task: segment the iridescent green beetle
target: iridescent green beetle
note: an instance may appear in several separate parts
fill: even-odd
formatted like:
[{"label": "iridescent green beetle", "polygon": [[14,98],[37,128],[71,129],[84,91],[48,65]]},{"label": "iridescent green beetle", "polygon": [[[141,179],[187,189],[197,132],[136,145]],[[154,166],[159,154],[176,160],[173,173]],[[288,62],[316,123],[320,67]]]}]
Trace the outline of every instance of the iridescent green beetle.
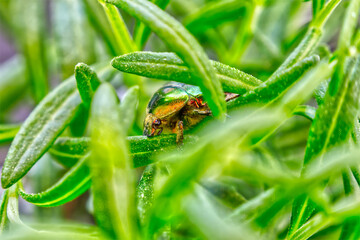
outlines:
[{"label": "iridescent green beetle", "polygon": [[[212,115],[207,103],[203,99],[202,93],[199,87],[180,83],[172,83],[162,87],[156,92],[154,94],[147,107],[146,116],[144,123],[144,130],[143,134],[150,137],[164,133],[176,133],[177,137],[176,139],[177,143],[181,143],[183,139],[183,133],[184,129],[190,128],[198,123],[208,116]],[[240,95],[229,93],[225,93],[225,100],[228,101],[239,96]]]}]

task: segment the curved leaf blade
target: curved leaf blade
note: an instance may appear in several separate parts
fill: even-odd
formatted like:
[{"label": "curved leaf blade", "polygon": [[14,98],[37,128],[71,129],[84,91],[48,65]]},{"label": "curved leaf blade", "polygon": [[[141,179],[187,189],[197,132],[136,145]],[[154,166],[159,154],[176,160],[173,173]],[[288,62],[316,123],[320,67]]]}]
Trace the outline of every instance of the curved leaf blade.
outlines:
[{"label": "curved leaf blade", "polygon": [[20,189],[20,196],[26,201],[38,206],[45,207],[49,207],[58,206],[66,203],[74,199],[85,192],[89,188],[91,184],[91,179],[88,166],[87,167],[88,156],[85,156],[78,161],[60,180],[48,189],[40,193],[33,194],[29,194]]},{"label": "curved leaf blade", "polygon": [[[111,63],[113,67],[121,71],[151,78],[166,80],[172,80],[185,83],[187,84],[196,85],[196,81],[191,74],[190,70],[180,58],[176,54],[172,53],[139,52],[126,54],[113,59]],[[261,84],[262,81],[254,77],[239,70],[215,61],[210,61],[212,65],[216,70],[216,74],[225,92],[231,92],[241,94],[253,89]]]},{"label": "curved leaf blade", "polygon": [[268,103],[278,98],[286,92],[295,83],[299,80],[302,75],[319,62],[319,57],[316,55],[304,59],[290,68],[276,75],[276,77],[266,81],[251,91],[227,103],[229,108],[237,108],[243,106],[244,104],[257,103]]},{"label": "curved leaf blade", "polygon": [[251,0],[221,0],[223,1],[211,2],[207,4],[195,12],[187,16],[183,21],[185,26],[189,31],[194,33],[203,32],[209,29],[209,28],[213,28],[225,22],[238,20],[241,16],[245,15],[246,9],[253,1]]},{"label": "curved leaf blade", "polygon": [[120,104],[120,113],[122,117],[123,126],[125,133],[128,133],[132,126],[134,122],[136,115],[136,108],[138,104],[139,100],[139,90],[140,90],[139,86],[134,86],[129,89],[126,92]]},{"label": "curved leaf blade", "polygon": [[118,99],[115,91],[110,84],[104,82],[95,93],[91,108],[91,146],[92,152],[89,163],[92,177],[92,186],[94,201],[94,209],[97,222],[102,229],[111,237],[117,239],[137,239],[138,232],[136,223],[135,202],[135,177],[132,171],[131,162],[128,156],[125,138],[122,127],[120,126],[121,118],[118,109]]},{"label": "curved leaf blade", "polygon": [[[129,146],[130,153],[129,157],[133,159],[133,167],[135,168],[147,165],[154,162],[156,154],[164,152],[172,148],[176,148],[176,135],[163,135],[158,137],[149,138],[145,136],[133,136],[127,137],[127,141]],[[54,156],[66,167],[72,167],[76,163],[78,159],[83,157],[87,154],[90,149],[90,138],[86,137],[80,138],[58,138],[52,147],[49,151]],[[195,143],[198,139],[192,136],[185,136],[184,141],[184,145]]]},{"label": "curved leaf blade", "polygon": [[8,223],[7,213],[7,209],[9,194],[9,190],[7,189],[3,191],[0,202],[0,235],[2,234],[4,230],[6,230]]},{"label": "curved leaf blade", "polygon": [[20,126],[21,125],[4,124],[5,125],[0,124],[0,144],[5,142],[12,141],[14,137],[15,137],[19,130]]},{"label": "curved leaf blade", "polygon": [[157,170],[155,165],[149,165],[144,171],[142,175],[136,190],[137,209],[139,217],[141,224],[145,224],[147,218],[154,199],[154,181],[155,175]]},{"label": "curved leaf blade", "polygon": [[78,90],[81,98],[84,105],[89,108],[94,92],[100,84],[101,82],[96,73],[96,72],[87,65],[83,63],[80,63],[75,66],[75,77],[77,85]]},{"label": "curved leaf blade", "polygon": [[120,13],[116,7],[110,4],[106,4],[104,0],[99,0],[99,1],[102,5],[105,11],[108,21],[109,22],[114,36],[116,40],[117,45],[119,45],[121,52],[122,53],[126,53],[134,51],[138,48],[137,47],[132,38],[122,17]]},{"label": "curved leaf blade", "polygon": [[[140,50],[144,47],[151,33],[151,29],[141,22],[137,22],[137,25],[135,26],[134,33],[134,40]],[[152,0],[152,2],[164,10],[167,6],[169,4],[170,0]]]}]

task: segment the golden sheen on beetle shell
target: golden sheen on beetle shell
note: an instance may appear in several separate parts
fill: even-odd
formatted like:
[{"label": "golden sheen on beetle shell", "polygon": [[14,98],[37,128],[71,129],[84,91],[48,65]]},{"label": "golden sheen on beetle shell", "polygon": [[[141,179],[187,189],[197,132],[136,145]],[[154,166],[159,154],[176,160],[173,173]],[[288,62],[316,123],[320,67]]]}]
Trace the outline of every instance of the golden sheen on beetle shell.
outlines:
[{"label": "golden sheen on beetle shell", "polygon": [[[211,115],[211,112],[206,102],[204,101],[202,93],[199,87],[180,83],[171,83],[162,87],[154,93],[147,106],[146,115],[144,122],[144,128],[143,135],[150,137],[164,133],[176,133],[177,137],[176,139],[177,143],[182,143],[184,130],[192,127],[200,122],[206,117]],[[229,93],[225,93],[225,100],[228,101],[239,96],[240,95]]]}]

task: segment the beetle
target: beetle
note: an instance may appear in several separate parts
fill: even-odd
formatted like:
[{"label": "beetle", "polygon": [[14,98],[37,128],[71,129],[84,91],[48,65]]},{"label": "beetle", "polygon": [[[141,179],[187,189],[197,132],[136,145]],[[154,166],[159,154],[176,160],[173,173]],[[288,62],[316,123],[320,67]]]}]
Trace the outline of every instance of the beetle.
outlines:
[{"label": "beetle", "polygon": [[[143,134],[148,137],[152,137],[164,133],[176,133],[176,143],[182,143],[184,130],[193,127],[205,118],[212,115],[207,103],[203,100],[203,95],[199,87],[182,83],[171,83],[162,87],[154,93],[148,104],[146,111],[146,116],[144,122],[144,129]],[[225,100],[228,101],[239,96],[238,94],[229,93],[225,93]]]}]

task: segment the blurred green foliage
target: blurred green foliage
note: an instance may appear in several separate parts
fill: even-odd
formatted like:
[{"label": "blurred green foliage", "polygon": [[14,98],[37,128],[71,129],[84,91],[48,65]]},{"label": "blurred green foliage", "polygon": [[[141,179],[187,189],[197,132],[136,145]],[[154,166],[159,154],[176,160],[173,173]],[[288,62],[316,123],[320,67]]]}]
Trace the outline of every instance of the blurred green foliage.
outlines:
[{"label": "blurred green foliage", "polygon": [[[16,54],[0,65],[0,144],[8,149],[1,175],[0,239],[360,239],[360,121],[360,61],[359,0],[75,0],[0,0],[0,32],[16,50]],[[152,95],[166,81],[175,81],[199,86],[213,115],[186,132],[183,145],[177,145],[175,134],[164,134],[150,138],[141,135],[146,106]],[[23,122],[14,121],[24,106],[32,106],[32,111]],[[236,93],[241,95],[225,104],[224,92]]]}]

